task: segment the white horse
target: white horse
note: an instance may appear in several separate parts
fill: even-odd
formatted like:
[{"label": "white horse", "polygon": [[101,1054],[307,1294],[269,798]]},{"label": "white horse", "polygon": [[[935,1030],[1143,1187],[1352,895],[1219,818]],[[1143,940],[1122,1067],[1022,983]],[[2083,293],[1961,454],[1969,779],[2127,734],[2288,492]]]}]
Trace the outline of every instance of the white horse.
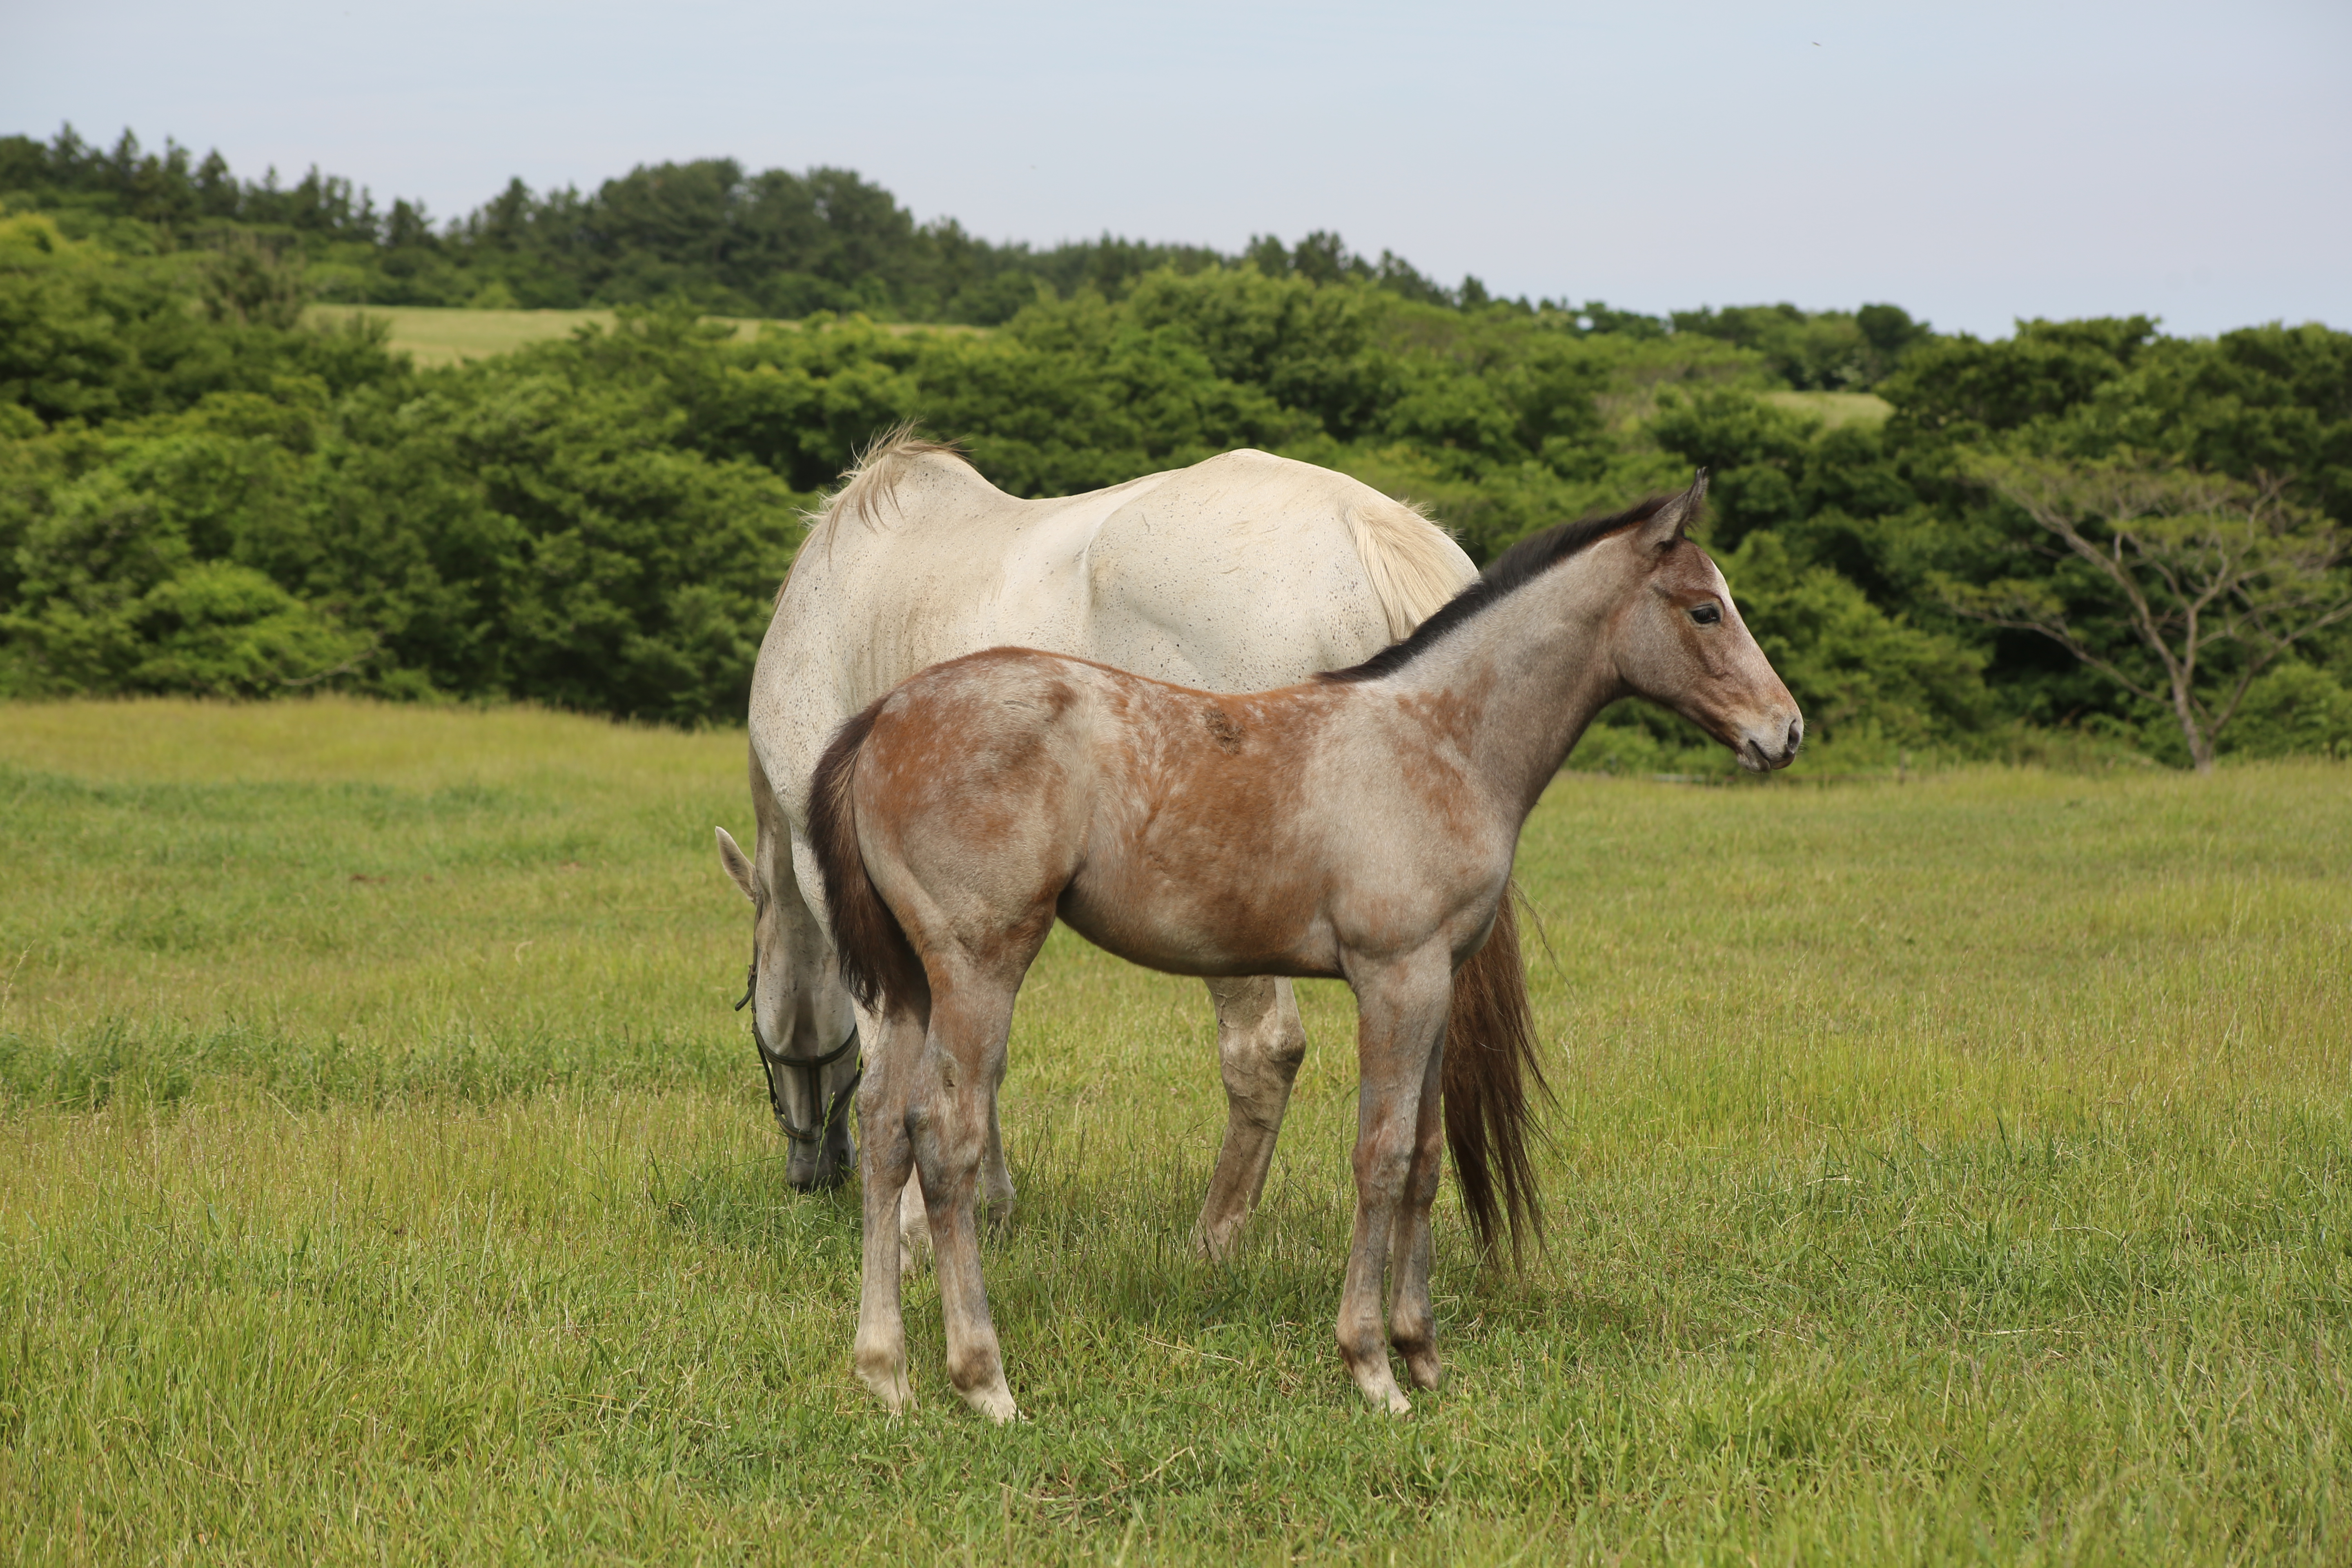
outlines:
[{"label": "white horse", "polygon": [[[859,1016],[841,982],[808,837],[810,777],[841,725],[909,676],[943,660],[1008,644],[1085,658],[1158,679],[1217,692],[1259,691],[1358,663],[1403,637],[1477,574],[1445,532],[1411,509],[1339,473],[1246,449],[1081,496],[1024,501],[996,489],[954,450],[900,433],[878,443],[819,513],[782,591],[755,670],[750,708],[751,784],[758,835],[748,857],[723,828],[717,833],[723,867],[754,906],[753,961],[746,994],[776,1117],[793,1145],[786,1179],[798,1189],[835,1184],[850,1169],[846,1110],[859,1077]],[[1445,1082],[1447,1133],[1465,1200],[1483,1242],[1507,1218],[1514,1240],[1534,1216],[1532,1172],[1522,1136],[1528,1080],[1541,1084],[1508,903],[1496,936],[1457,980]],[[1225,1254],[1262,1190],[1305,1041],[1289,979],[1211,978],[1230,1120],[1195,1237],[1212,1257]],[[1013,1197],[992,1112],[981,1178],[989,1206],[1002,1215]],[[909,1241],[928,1241],[919,1185],[907,1183],[900,1215]]]}]

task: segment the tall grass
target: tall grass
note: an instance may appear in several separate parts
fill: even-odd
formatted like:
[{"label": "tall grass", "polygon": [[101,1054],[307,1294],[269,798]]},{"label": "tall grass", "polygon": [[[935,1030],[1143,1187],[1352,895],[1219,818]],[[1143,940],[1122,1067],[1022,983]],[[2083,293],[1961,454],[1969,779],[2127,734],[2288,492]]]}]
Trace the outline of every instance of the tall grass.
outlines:
[{"label": "tall grass", "polygon": [[1546,1164],[1552,1245],[1517,1278],[1482,1273],[1447,1200],[1436,1272],[1449,1385],[1399,1423],[1361,1409],[1331,1346],[1354,1108],[1345,989],[1302,986],[1313,1047],[1264,1206],[1236,1264],[1202,1265],[1183,1246],[1223,1121],[1210,1016],[1198,985],[1130,969],[1057,933],[1024,993],[1003,1104],[1022,1212],[988,1250],[992,1296],[1028,1423],[988,1429],[946,1392],[931,1283],[908,1287],[919,1410],[886,1421],[846,1373],[857,1270],[855,1194],[792,1195],[733,1001],[749,922],[709,852],[710,823],[746,827],[740,734],[677,735],[524,712],[438,712],[322,701],[236,710],[152,702],[0,710],[0,1559],[798,1560],[854,1552],[929,1559],[2221,1562],[2347,1555],[2352,1278],[2346,1024],[2352,1009],[2352,773],[2326,764],[2231,769],[2212,779],[1984,771],[1854,788],[1706,790],[1566,778],[1530,822],[1519,869],[1543,922],[1533,979],[1560,1096]]}]

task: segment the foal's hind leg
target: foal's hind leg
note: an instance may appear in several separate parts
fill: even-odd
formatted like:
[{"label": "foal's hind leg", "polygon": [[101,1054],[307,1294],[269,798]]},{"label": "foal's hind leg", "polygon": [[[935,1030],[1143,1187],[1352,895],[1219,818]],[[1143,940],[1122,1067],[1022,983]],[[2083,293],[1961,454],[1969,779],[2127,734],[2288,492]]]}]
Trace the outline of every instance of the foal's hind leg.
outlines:
[{"label": "foal's hind leg", "polygon": [[988,1308],[978,1251],[977,1215],[982,1171],[987,1156],[996,1091],[1003,1077],[1015,987],[1024,963],[1010,984],[968,974],[954,981],[933,976],[933,1001],[921,1089],[909,1120],[915,1160],[928,1210],[946,1333],[950,1382],[973,1407],[994,1421],[1009,1421],[1018,1413],[1004,1377],[1001,1348]]},{"label": "foal's hind leg", "polygon": [[861,1379],[893,1415],[911,1404],[901,1305],[900,1242],[895,1196],[908,1183],[913,1161],[908,1110],[918,1076],[923,1071],[924,1021],[916,1013],[901,1009],[886,1016],[865,1059],[864,1076],[856,1100],[859,1121],[858,1153],[863,1197],[863,1276],[854,1363]]},{"label": "foal's hind leg", "polygon": [[1229,1124],[1195,1231],[1195,1245],[1208,1257],[1219,1259],[1231,1254],[1241,1226],[1261,1195],[1292,1087],[1307,1046],[1290,980],[1245,976],[1206,982],[1217,1011],[1221,1070],[1229,1102]]},{"label": "foal's hind leg", "polygon": [[[1017,1197],[1004,1158],[1000,1117],[992,1100],[988,1137],[981,1175],[987,1220],[997,1226],[1010,1222]],[[930,1254],[930,1237],[927,1209],[919,1175],[908,1175],[899,1199],[898,1217],[903,1252],[909,1261],[919,1265]]]},{"label": "foal's hind leg", "polygon": [[[1004,1156],[1002,1129],[995,1089],[992,1087],[988,1106],[988,1136],[983,1153],[981,1173],[981,1195],[985,1204],[985,1217],[993,1227],[1009,1224],[1015,1205],[1016,1195]],[[1003,1068],[1000,1061],[997,1077],[1001,1082]]]}]

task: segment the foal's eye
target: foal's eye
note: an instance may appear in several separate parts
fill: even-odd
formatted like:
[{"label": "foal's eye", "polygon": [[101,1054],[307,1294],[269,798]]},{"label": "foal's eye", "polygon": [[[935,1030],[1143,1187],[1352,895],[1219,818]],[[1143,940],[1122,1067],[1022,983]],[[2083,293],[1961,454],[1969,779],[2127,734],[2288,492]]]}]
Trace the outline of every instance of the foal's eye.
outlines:
[{"label": "foal's eye", "polygon": [[1713,626],[1721,620],[1721,607],[1712,603],[1698,605],[1688,612],[1691,619],[1696,624],[1703,626]]}]

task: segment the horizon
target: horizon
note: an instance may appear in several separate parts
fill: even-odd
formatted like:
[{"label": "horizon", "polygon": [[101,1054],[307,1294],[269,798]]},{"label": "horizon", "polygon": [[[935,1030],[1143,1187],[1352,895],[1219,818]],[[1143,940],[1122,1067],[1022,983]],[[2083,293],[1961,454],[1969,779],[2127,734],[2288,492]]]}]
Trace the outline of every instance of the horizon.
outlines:
[{"label": "horizon", "polygon": [[[666,12],[658,38],[617,6],[459,8],[432,0],[394,37],[271,0],[203,18],[139,0],[102,16],[58,10],[14,20],[0,83],[24,133],[46,141],[65,122],[103,147],[128,127],[149,147],[217,148],[243,179],[317,168],[391,200],[418,198],[444,224],[520,178],[535,191],[597,185],[635,165],[732,156],[747,169],[843,166],[886,188],[922,223],[953,218],[976,237],[1039,248],[1108,236],[1240,252],[1253,236],[1337,232],[1361,255],[1391,250],[1449,288],[1474,274],[1497,297],[1600,301],[1645,313],[1788,300],[1811,311],[1893,302],[1942,331],[2005,337],[2019,319],[2152,314],[2171,334],[2200,336],[2272,321],[2352,323],[2352,210],[2310,193],[2352,188],[2352,102],[2330,80],[2352,43],[2352,14],[2284,3],[2214,16],[2189,5],[1998,5],[1948,18],[1922,7],[1684,5],[1633,16],[1495,5],[1444,17],[1412,7],[1213,6],[1180,26],[1152,14],[1034,4],[984,21],[960,13],[902,25],[803,7],[758,10],[725,0]],[[770,61],[807,62],[789,81],[745,92]]]}]

